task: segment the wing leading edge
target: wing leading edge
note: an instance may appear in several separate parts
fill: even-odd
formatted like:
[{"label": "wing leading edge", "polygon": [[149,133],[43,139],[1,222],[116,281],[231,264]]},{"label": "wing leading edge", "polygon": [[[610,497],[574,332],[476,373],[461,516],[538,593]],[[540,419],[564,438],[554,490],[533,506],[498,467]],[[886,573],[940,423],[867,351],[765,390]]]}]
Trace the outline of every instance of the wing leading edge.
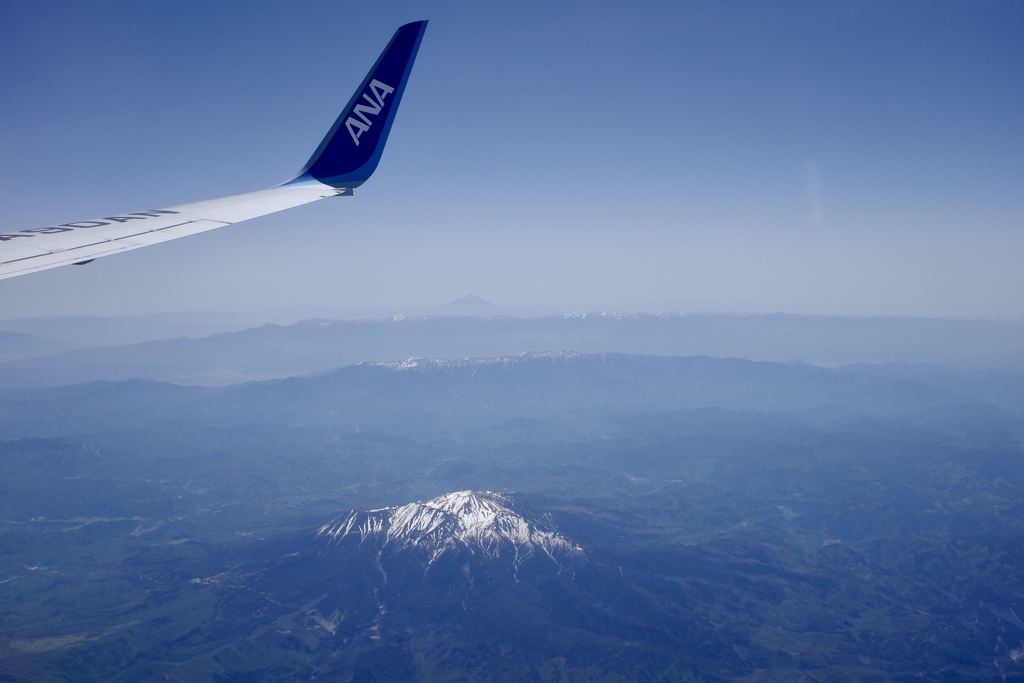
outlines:
[{"label": "wing leading edge", "polygon": [[419,21],[400,27],[310,159],[295,178],[270,189],[199,202],[18,231],[0,233],[0,279],[12,277],[64,265],[85,263],[97,258],[202,232],[334,196],[351,196],[354,189],[367,180],[377,167],[416,56],[427,22]]}]

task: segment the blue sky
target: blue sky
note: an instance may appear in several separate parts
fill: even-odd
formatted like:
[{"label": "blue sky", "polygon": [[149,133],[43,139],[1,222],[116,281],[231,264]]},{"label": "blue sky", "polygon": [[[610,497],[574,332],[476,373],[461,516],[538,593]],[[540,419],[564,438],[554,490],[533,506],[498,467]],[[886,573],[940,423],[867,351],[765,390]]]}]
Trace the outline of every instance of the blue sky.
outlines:
[{"label": "blue sky", "polygon": [[276,185],[301,167],[397,26],[423,17],[431,21],[381,166],[354,199],[332,200],[94,263],[1,281],[0,318],[37,314],[134,314],[166,311],[354,308],[412,312],[473,292],[499,304],[566,310],[700,310],[1014,318],[1024,318],[1024,46],[1024,6],[1018,2],[659,2],[93,3],[0,3],[0,227],[20,229],[211,198]]}]

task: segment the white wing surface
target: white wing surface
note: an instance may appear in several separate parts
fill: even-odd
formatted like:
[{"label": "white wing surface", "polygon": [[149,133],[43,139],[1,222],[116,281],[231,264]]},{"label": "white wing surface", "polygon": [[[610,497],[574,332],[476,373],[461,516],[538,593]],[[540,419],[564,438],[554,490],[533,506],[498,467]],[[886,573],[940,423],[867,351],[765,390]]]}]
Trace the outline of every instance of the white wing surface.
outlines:
[{"label": "white wing surface", "polygon": [[0,279],[65,265],[87,263],[97,258],[206,231],[335,196],[348,196],[372,174],[379,162],[427,22],[423,21],[401,26],[304,168],[295,178],[274,188],[216,199],[164,208],[120,214],[44,227],[0,233]]}]

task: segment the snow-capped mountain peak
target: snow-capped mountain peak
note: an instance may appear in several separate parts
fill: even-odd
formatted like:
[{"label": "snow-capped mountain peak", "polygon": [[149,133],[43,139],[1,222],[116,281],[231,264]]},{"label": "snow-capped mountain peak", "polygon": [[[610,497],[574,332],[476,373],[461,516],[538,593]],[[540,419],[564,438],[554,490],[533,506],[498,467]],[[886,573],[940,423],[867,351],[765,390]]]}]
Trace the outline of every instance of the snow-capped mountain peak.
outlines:
[{"label": "snow-capped mountain peak", "polygon": [[583,553],[581,548],[556,532],[547,519],[529,519],[521,513],[515,499],[507,494],[484,491],[457,491],[426,501],[369,511],[353,511],[321,527],[316,534],[330,543],[336,543],[347,537],[357,537],[361,543],[373,542],[381,549],[400,550],[414,547],[430,554],[431,562],[446,553],[463,549],[490,557],[511,556],[517,564],[534,555],[543,554],[554,560]]}]

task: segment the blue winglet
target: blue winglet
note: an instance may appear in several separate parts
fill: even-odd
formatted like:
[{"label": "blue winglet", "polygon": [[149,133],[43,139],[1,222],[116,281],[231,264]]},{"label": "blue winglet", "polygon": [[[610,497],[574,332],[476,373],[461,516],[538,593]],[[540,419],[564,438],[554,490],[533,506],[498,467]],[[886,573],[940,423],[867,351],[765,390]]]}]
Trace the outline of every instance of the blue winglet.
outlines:
[{"label": "blue winglet", "polygon": [[314,180],[340,189],[357,187],[367,180],[377,167],[428,21],[420,21],[407,24],[399,28],[315,152],[297,176],[285,184],[297,184]]}]

